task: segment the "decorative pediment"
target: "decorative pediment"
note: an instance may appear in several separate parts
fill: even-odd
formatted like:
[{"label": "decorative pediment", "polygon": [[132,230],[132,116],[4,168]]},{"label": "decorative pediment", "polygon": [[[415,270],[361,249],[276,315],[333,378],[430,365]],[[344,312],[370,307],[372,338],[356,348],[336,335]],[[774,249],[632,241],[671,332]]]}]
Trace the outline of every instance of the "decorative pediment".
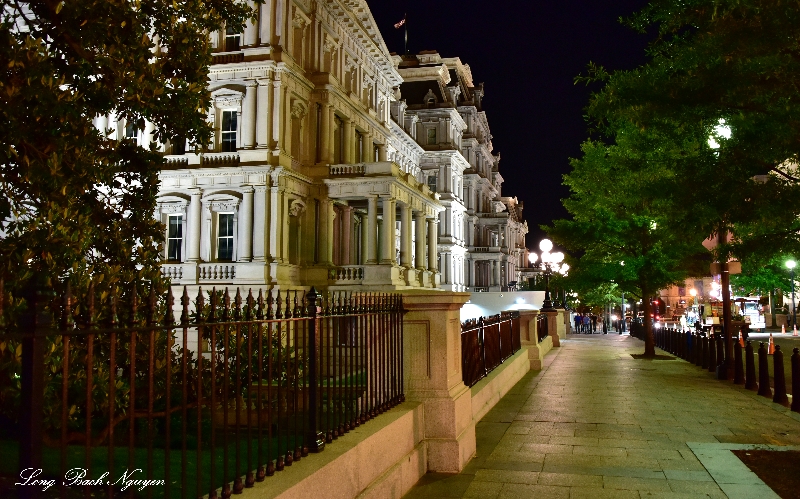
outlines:
[{"label": "decorative pediment", "polygon": [[221,88],[211,92],[211,97],[215,108],[220,109],[235,109],[240,113],[242,109],[242,102],[244,97],[244,93],[227,87]]}]

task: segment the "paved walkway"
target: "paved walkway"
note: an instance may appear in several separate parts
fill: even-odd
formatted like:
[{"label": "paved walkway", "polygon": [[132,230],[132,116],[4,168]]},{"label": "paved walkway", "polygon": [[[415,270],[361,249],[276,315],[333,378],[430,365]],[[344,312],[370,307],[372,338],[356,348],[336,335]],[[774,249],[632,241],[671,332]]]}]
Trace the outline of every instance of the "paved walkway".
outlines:
[{"label": "paved walkway", "polygon": [[774,498],[778,497],[732,455],[729,449],[783,446],[781,450],[800,450],[800,416],[730,383],[716,380],[710,373],[679,359],[654,361],[632,359],[630,353],[643,353],[643,342],[630,336],[608,335],[574,335],[545,357],[544,370],[529,372],[477,425],[477,455],[459,475],[427,474],[405,497],[409,498],[438,497],[570,499],[637,498]]}]

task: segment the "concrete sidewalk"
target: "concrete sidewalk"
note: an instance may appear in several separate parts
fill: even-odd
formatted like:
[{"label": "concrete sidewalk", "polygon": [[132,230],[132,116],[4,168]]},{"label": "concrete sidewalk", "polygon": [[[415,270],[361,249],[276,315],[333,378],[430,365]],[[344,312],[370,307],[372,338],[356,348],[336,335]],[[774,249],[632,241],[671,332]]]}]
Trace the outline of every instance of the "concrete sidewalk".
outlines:
[{"label": "concrete sidewalk", "polygon": [[435,497],[600,499],[605,498],[774,498],[778,497],[731,453],[731,449],[770,448],[781,450],[800,450],[800,415],[731,383],[715,380],[712,374],[681,360],[635,360],[630,355],[644,352],[643,342],[630,336],[608,335],[572,335],[545,358],[544,370],[529,372],[477,425],[477,455],[459,475],[426,474],[405,498]]}]

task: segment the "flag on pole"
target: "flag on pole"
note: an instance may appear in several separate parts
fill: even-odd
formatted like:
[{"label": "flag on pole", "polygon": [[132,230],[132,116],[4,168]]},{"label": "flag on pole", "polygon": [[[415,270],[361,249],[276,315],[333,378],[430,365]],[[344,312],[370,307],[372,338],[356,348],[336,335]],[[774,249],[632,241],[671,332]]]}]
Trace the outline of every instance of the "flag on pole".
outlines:
[{"label": "flag on pole", "polygon": [[401,21],[395,24],[394,23],[394,28],[397,29],[401,28],[406,22],[406,18],[404,17]]}]

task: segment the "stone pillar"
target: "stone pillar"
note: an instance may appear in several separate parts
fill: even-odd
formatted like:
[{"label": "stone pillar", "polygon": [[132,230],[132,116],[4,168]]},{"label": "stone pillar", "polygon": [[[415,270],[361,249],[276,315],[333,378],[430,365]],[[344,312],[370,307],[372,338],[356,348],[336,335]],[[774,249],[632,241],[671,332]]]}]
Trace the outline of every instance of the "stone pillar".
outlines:
[{"label": "stone pillar", "polygon": [[242,148],[246,149],[250,149],[254,148],[256,139],[255,137],[256,121],[256,92],[257,82],[249,80],[246,83],[246,91],[243,103],[242,118]]},{"label": "stone pillar", "polygon": [[342,122],[343,130],[343,142],[342,146],[343,148],[342,154],[344,163],[351,164],[355,162],[352,154],[354,149],[353,146],[354,139],[353,126],[351,119],[347,118],[343,118]]},{"label": "stone pillar", "polygon": [[330,116],[330,104],[322,102],[321,105],[321,119],[319,135],[320,135],[320,148],[319,157],[321,162],[328,163],[330,162],[330,129],[331,125]]},{"label": "stone pillar", "polygon": [[271,28],[272,14],[272,2],[266,2],[260,6],[261,13],[260,18],[260,39],[261,45],[269,45],[272,41],[272,32]]},{"label": "stone pillar", "polygon": [[380,264],[395,264],[395,210],[396,200],[392,197],[388,196],[382,198],[383,229],[382,252]]},{"label": "stone pillar", "polygon": [[352,264],[352,254],[351,250],[352,236],[352,212],[353,208],[350,206],[344,206],[341,211],[342,215],[341,226],[341,239],[340,241],[341,245],[342,265],[348,265]]},{"label": "stone pillar", "polygon": [[422,430],[427,443],[428,471],[455,473],[461,471],[476,451],[475,426],[472,416],[471,390],[462,382],[462,367],[459,311],[470,295],[466,293],[415,290],[403,293],[403,304],[406,311],[403,327],[405,390],[407,400],[422,402],[425,416]]},{"label": "stone pillar", "polygon": [[[253,47],[257,45],[258,31],[258,26],[256,26],[256,21],[253,19],[248,19],[245,24],[244,29],[243,45],[246,47]],[[251,10],[254,9],[254,5],[252,1],[247,3]]]},{"label": "stone pillar", "polygon": [[372,134],[367,132],[363,136],[363,148],[364,155],[363,162],[368,163],[375,161],[374,156],[372,137]]},{"label": "stone pillar", "polygon": [[569,314],[565,309],[558,309],[557,332],[556,330],[557,334],[560,339],[566,339],[567,326],[568,322],[568,318]]},{"label": "stone pillar", "polygon": [[377,196],[368,196],[368,217],[367,230],[365,236],[367,243],[366,260],[366,264],[378,264],[377,245],[377,232],[378,228],[377,205]]},{"label": "stone pillar", "polygon": [[434,273],[437,269],[437,244],[438,240],[437,229],[437,218],[428,219],[428,270]]},{"label": "stone pillar", "polygon": [[276,73],[272,82],[273,88],[272,113],[272,121],[271,125],[272,131],[272,141],[273,155],[280,151],[281,141],[281,114],[282,110],[281,101],[281,86],[280,73]]},{"label": "stone pillar", "polygon": [[335,150],[335,124],[336,118],[335,113],[335,109],[331,104],[328,111],[328,121],[329,125],[328,130],[328,156],[327,163],[331,164],[335,164],[338,158],[334,158]]},{"label": "stone pillar", "polygon": [[378,147],[378,151],[379,155],[378,162],[383,162],[387,161],[387,145],[385,144],[379,144]]},{"label": "stone pillar", "polygon": [[243,195],[242,202],[239,212],[239,224],[238,222],[239,234],[238,257],[237,261],[242,262],[248,262],[252,260],[253,252],[253,215],[254,193],[254,188],[250,186],[245,186],[242,190]]},{"label": "stone pillar", "polygon": [[256,116],[255,121],[257,147],[261,149],[269,147],[268,110],[270,83],[269,79],[257,79],[257,85],[256,108],[255,112]]},{"label": "stone pillar", "polygon": [[324,211],[323,228],[325,230],[327,243],[323,248],[325,258],[323,264],[333,265],[334,218],[335,217],[334,204],[332,200],[323,200]]},{"label": "stone pillar", "polygon": [[268,219],[267,214],[268,205],[267,202],[267,195],[268,187],[263,185],[258,185],[254,187],[254,213],[253,220],[254,232],[253,251],[253,261],[257,261],[262,262],[266,261],[266,252],[265,243],[268,230],[266,223]]},{"label": "stone pillar", "polygon": [[501,275],[500,271],[501,267],[501,262],[495,260],[494,262],[493,260],[493,267],[494,273],[493,277],[494,285],[496,286],[500,286],[501,284]]},{"label": "stone pillar", "polygon": [[558,323],[560,319],[563,319],[555,309],[551,311],[541,311],[547,316],[548,334],[552,339],[553,347],[560,347],[560,337],[558,333]]},{"label": "stone pillar", "polygon": [[475,286],[475,276],[476,272],[477,262],[473,260],[468,260],[469,270],[469,284],[468,284],[470,288],[474,288]]},{"label": "stone pillar", "polygon": [[270,226],[269,251],[270,261],[283,262],[283,236],[282,225],[288,223],[285,219],[286,211],[284,206],[285,202],[285,193],[280,191],[279,182],[279,177],[276,171],[272,176],[272,185],[270,195],[271,206],[270,211]]},{"label": "stone pillar", "polygon": [[368,223],[366,214],[359,214],[360,220],[360,243],[361,247],[360,252],[360,260],[356,262],[356,264],[363,265],[367,263],[368,243],[368,234],[367,225]]},{"label": "stone pillar", "polygon": [[412,210],[410,204],[403,204],[401,207],[401,240],[400,247],[401,251],[400,256],[400,265],[407,268],[412,268],[412,250],[411,239],[412,231],[411,220]]},{"label": "stone pillar", "polygon": [[424,212],[417,212],[414,219],[415,223],[415,266],[417,270],[425,270],[425,240],[426,236],[425,231],[425,219]]}]

